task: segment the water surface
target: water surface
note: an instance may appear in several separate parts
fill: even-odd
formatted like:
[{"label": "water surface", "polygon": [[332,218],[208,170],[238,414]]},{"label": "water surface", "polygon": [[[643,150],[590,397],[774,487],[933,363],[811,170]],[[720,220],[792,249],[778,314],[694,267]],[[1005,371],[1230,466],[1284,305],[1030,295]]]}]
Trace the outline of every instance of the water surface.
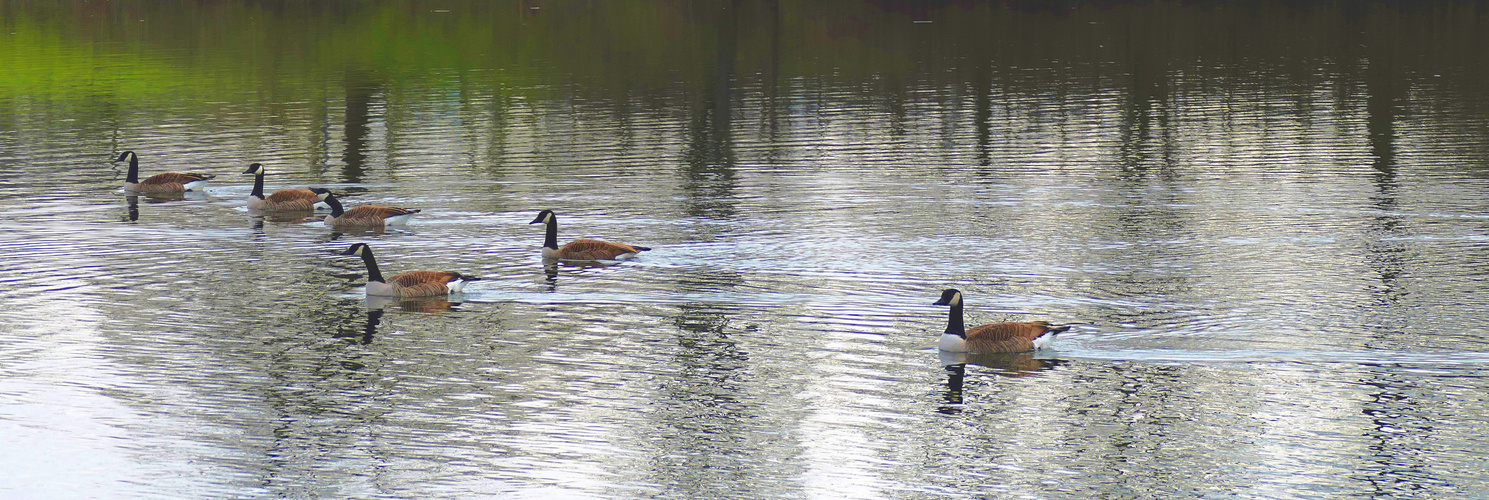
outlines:
[{"label": "water surface", "polygon": [[[846,1],[700,4],[391,2],[300,6],[230,2],[205,5],[0,3],[0,64],[0,232],[0,489],[8,497],[594,497],[598,498],[1263,497],[1470,497],[1485,489],[1489,244],[1489,145],[1481,14],[1469,5],[1082,5],[1058,10],[975,4],[912,7]],[[389,204],[423,209],[406,228],[355,234],[245,210],[251,161],[267,165],[269,188],[315,185],[347,192],[346,204]],[[934,350],[947,311],[931,304],[947,286],[966,292],[970,324],[1009,320],[1081,322],[1052,352],[963,358]],[[448,268],[484,278],[450,300],[369,301],[361,261],[337,255],[354,241],[372,244],[385,272]],[[619,266],[545,266],[538,254],[543,228],[527,223],[543,208],[558,212],[562,239],[593,237],[655,248]],[[121,151],[140,153],[142,174],[192,170],[219,175],[206,190],[173,201],[125,196]]]}]

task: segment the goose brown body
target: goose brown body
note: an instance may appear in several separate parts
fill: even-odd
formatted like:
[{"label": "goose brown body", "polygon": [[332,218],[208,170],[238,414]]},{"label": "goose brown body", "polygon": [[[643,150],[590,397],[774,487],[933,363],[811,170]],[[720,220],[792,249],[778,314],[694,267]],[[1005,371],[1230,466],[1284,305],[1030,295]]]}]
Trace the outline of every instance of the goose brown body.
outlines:
[{"label": "goose brown body", "polygon": [[325,225],[337,227],[355,227],[380,228],[389,225],[397,225],[406,223],[408,219],[422,210],[397,207],[374,205],[365,205],[356,207],[350,210],[345,210],[334,195],[327,191],[318,195],[323,200],[331,207],[332,213],[324,221]]},{"label": "goose brown body", "polygon": [[623,255],[629,254],[633,255],[641,251],[650,250],[648,248],[594,240],[585,240],[581,239],[566,244],[552,252],[545,248],[543,253],[546,258],[552,253],[554,258],[565,260],[613,260]]},{"label": "goose brown body", "polygon": [[320,202],[318,196],[312,190],[301,188],[290,188],[276,191],[265,198],[260,200],[251,200],[248,207],[259,210],[288,211],[313,211],[316,203]]},{"label": "goose brown body", "polygon": [[150,195],[181,194],[190,191],[216,176],[211,174],[169,172],[154,175],[142,180],[138,180],[138,156],[132,151],[124,151],[116,161],[130,161],[126,176],[125,189],[135,193]]},{"label": "goose brown body", "polygon": [[252,163],[244,174],[252,174],[256,175],[254,187],[247,202],[248,208],[261,211],[313,211],[316,204],[321,202],[319,195],[313,190],[301,188],[294,188],[278,190],[265,197],[263,191],[264,177],[266,173],[264,167],[258,163]]},{"label": "goose brown body", "polygon": [[452,271],[414,271],[402,273],[383,279],[370,247],[364,243],[355,243],[341,255],[359,255],[368,269],[369,279],[366,291],[368,296],[397,297],[403,298],[441,296],[462,291],[465,283],[477,279]]},{"label": "goose brown body", "polygon": [[966,329],[963,320],[962,292],[954,289],[947,289],[935,304],[950,306],[947,328],[938,341],[938,348],[944,351],[977,353],[981,354],[1025,352],[1050,347],[1055,336],[1070,329],[1069,325],[1056,326],[1046,321],[994,323]]},{"label": "goose brown body", "polygon": [[134,185],[130,190],[143,193],[181,193],[191,190],[185,186],[191,183],[205,181],[216,176],[214,175],[191,173],[176,173],[172,172],[153,175]]},{"label": "goose brown body", "polygon": [[647,247],[584,239],[576,240],[562,246],[557,246],[557,227],[556,216],[552,210],[542,210],[531,224],[545,223],[545,241],[541,255],[546,259],[571,260],[575,261],[616,260],[630,258],[640,252],[651,250]]},{"label": "goose brown body", "polygon": [[461,274],[451,271],[413,271],[395,275],[386,279],[386,288],[380,286],[376,287],[369,283],[368,293],[374,295],[400,297],[424,297],[446,295],[452,292],[448,284],[464,278]]},{"label": "goose brown body", "polygon": [[[965,332],[965,351],[975,353],[1015,353],[1035,350],[1034,340],[1055,329],[1050,323],[1043,321],[1034,322],[1009,322],[989,324],[975,327]],[[1060,327],[1057,333],[1062,332],[1070,327]]]}]

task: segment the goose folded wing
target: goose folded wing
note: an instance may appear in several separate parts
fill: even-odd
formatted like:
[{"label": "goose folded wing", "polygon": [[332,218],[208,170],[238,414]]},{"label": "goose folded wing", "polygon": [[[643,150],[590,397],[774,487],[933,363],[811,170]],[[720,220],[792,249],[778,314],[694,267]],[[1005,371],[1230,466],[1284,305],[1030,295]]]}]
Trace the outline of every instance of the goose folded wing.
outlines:
[{"label": "goose folded wing", "polygon": [[185,184],[191,182],[195,182],[209,179],[216,176],[196,173],[180,173],[171,172],[154,175],[144,180],[141,184]]},{"label": "goose folded wing", "polygon": [[445,271],[414,271],[397,275],[392,277],[387,280],[387,284],[406,287],[420,286],[426,284],[437,284],[442,286],[461,277],[458,273]]},{"label": "goose folded wing", "polygon": [[266,198],[266,201],[272,203],[287,203],[302,200],[312,200],[312,203],[319,200],[315,193],[307,189],[302,189],[297,188],[293,189],[286,189],[277,191]]},{"label": "goose folded wing", "polygon": [[370,217],[374,217],[387,218],[418,213],[420,210],[397,207],[370,205],[364,205],[352,209],[345,212],[345,217],[356,219]]},{"label": "goose folded wing", "polygon": [[636,247],[629,245],[592,240],[576,240],[564,246],[561,250],[562,257],[577,259],[611,259],[626,253],[635,253],[641,250]]},{"label": "goose folded wing", "polygon": [[1042,322],[1019,322],[999,323],[980,326],[969,330],[966,334],[969,341],[997,342],[1013,340],[1031,340],[1043,334],[1050,329],[1050,323]]}]

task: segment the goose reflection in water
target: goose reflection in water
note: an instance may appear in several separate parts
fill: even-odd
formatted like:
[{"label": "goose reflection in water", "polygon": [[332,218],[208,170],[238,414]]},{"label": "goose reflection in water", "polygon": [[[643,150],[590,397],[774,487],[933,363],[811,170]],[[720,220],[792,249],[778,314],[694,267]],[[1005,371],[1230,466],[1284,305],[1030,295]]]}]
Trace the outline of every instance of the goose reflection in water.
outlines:
[{"label": "goose reflection in water", "polygon": [[366,306],[369,311],[376,310],[385,310],[392,307],[396,307],[406,312],[439,313],[456,310],[461,302],[450,302],[446,296],[422,297],[402,297],[366,296]]},{"label": "goose reflection in water", "polygon": [[[145,196],[144,199],[147,203],[153,204],[168,203],[179,201],[204,201],[208,198],[202,193],[198,192],[188,192],[183,195],[165,196]],[[120,216],[122,222],[138,222],[140,215],[139,208],[141,199],[141,195],[135,194],[126,194],[126,212]]]},{"label": "goose reflection in water", "polygon": [[544,265],[545,269],[552,269],[556,270],[559,267],[574,269],[601,268],[608,268],[620,265],[625,261],[572,261],[544,259]]},{"label": "goose reflection in water", "polygon": [[561,267],[569,269],[573,272],[583,272],[589,268],[599,269],[617,266],[623,263],[623,261],[570,261],[547,259],[543,259],[543,270],[547,284],[548,292],[556,292]]},{"label": "goose reflection in water", "polygon": [[142,198],[149,203],[169,203],[181,201],[205,201],[209,200],[209,196],[203,191],[190,191],[182,193],[138,193],[125,190],[121,192],[127,197]]},{"label": "goose reflection in water", "polygon": [[266,223],[281,224],[297,224],[309,222],[319,222],[319,220],[309,218],[313,213],[312,211],[298,212],[264,212],[250,211],[251,229],[257,237],[262,237]]},{"label": "goose reflection in water", "polygon": [[387,309],[395,307],[408,312],[431,313],[439,313],[456,310],[460,302],[451,302],[442,297],[398,298],[394,297],[367,296],[365,303],[365,326],[361,332],[349,332],[334,334],[335,338],[349,338],[358,337],[361,344],[370,344],[375,336]]},{"label": "goose reflection in water", "polygon": [[[963,389],[966,366],[970,364],[993,369],[994,375],[1013,377],[1024,377],[1036,375],[1040,372],[1054,368],[1065,362],[1052,357],[1047,354],[1031,352],[979,354],[960,352],[938,351],[939,362],[947,372],[947,389],[944,401],[950,405],[959,405],[964,402]],[[955,413],[961,411],[957,408],[944,406],[937,410],[943,413]]]},{"label": "goose reflection in water", "polygon": [[257,220],[275,223],[301,224],[303,223],[320,222],[320,219],[315,218],[315,213],[312,209],[305,211],[276,211],[270,212],[250,211]]},{"label": "goose reflection in water", "polygon": [[381,319],[385,312],[382,308],[365,310],[366,317],[365,328],[360,332],[344,332],[333,334],[334,338],[349,338],[360,337],[360,343],[364,344],[370,344],[376,333],[376,329],[381,324]]},{"label": "goose reflection in water", "polygon": [[[341,237],[349,235],[354,236],[383,236],[389,231],[385,228],[381,227],[357,228],[354,227],[350,228],[342,227],[332,229],[327,238],[327,242],[339,240]],[[302,222],[319,224],[321,221],[313,216]],[[413,233],[405,230],[394,230],[408,235]]]},{"label": "goose reflection in water", "polygon": [[122,220],[125,222],[134,222],[138,221],[139,215],[139,196],[133,195],[126,196],[127,210]]},{"label": "goose reflection in water", "polygon": [[938,351],[939,362],[944,366],[970,364],[994,369],[995,374],[1014,377],[1022,377],[1035,375],[1040,371],[1051,369],[1064,362],[1047,354],[1032,352],[979,354],[958,352]]}]

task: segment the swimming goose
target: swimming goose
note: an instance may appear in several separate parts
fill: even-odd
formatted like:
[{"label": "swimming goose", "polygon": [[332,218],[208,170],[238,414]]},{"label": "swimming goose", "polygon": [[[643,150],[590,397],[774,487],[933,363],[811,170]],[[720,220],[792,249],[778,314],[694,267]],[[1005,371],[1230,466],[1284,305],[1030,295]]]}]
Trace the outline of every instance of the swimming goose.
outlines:
[{"label": "swimming goose", "polygon": [[1006,322],[979,326],[968,331],[964,328],[962,293],[955,289],[946,289],[935,305],[950,305],[948,326],[938,340],[938,348],[944,351],[978,353],[982,354],[1020,352],[1050,348],[1056,335],[1070,329],[1070,325],[1054,326],[1045,321],[1027,322]]},{"label": "swimming goose", "polygon": [[365,294],[370,296],[393,297],[424,297],[446,295],[450,293],[460,293],[467,282],[476,280],[479,278],[464,276],[454,271],[415,271],[398,274],[385,280],[381,274],[370,247],[364,243],[354,243],[342,255],[359,255],[365,263],[369,276]]},{"label": "swimming goose", "polygon": [[266,198],[263,192],[264,186],[265,168],[259,163],[252,163],[243,174],[252,174],[256,176],[253,188],[247,202],[247,207],[252,210],[267,211],[311,211],[319,204],[323,204],[318,194],[310,189],[296,188],[277,190]]},{"label": "swimming goose", "polygon": [[590,260],[620,260],[634,257],[638,252],[652,250],[648,247],[644,247],[592,240],[575,240],[561,247],[557,246],[557,227],[556,216],[552,210],[542,210],[530,224],[545,223],[546,227],[545,243],[542,249],[542,256],[546,259],[553,259],[583,261]]},{"label": "swimming goose", "polygon": [[138,178],[138,156],[132,151],[124,151],[115,162],[129,160],[129,165],[125,182],[125,190],[146,195],[177,194],[195,190],[204,186],[207,180],[214,178],[214,174],[184,173],[163,173],[152,176],[140,182]]},{"label": "swimming goose", "polygon": [[365,205],[356,207],[350,210],[344,210],[338,199],[329,190],[319,189],[314,189],[320,198],[331,207],[331,215],[323,220],[326,225],[336,227],[357,227],[380,228],[386,225],[399,225],[406,224],[410,218],[422,210],[396,207],[373,205]]}]

